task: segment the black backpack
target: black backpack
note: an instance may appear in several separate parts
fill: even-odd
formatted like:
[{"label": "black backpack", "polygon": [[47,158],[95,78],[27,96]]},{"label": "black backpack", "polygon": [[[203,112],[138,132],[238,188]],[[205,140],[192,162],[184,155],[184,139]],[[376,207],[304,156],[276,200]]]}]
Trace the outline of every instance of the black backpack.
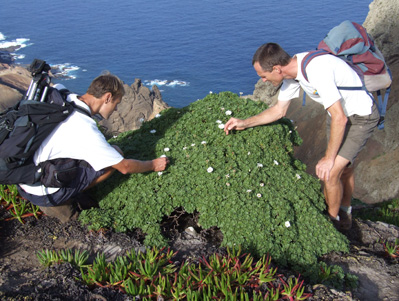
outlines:
[{"label": "black backpack", "polygon": [[33,161],[33,155],[45,139],[55,128],[59,123],[63,121],[75,110],[90,116],[90,113],[82,108],[78,107],[75,103],[66,101],[69,91],[65,90],[58,90],[50,86],[50,77],[48,73],[51,69],[45,61],[35,59],[30,66],[30,70],[32,74],[33,78],[25,97],[14,106],[0,113],[0,184],[33,184],[42,181],[43,173],[43,165],[36,166]]}]

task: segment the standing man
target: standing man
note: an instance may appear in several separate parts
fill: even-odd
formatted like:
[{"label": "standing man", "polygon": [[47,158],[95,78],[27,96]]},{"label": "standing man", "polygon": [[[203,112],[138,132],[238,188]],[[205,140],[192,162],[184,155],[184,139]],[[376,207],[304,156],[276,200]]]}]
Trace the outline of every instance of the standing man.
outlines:
[{"label": "standing man", "polygon": [[[88,208],[87,200],[78,200],[76,197],[86,190],[110,177],[115,170],[124,174],[139,173],[154,171],[163,171],[167,166],[169,159],[165,157],[147,161],[143,161],[124,158],[121,150],[116,146],[112,146],[108,143],[92,118],[76,109],[66,120],[59,124],[56,128],[43,142],[39,149],[35,152],[33,160],[36,165],[49,160],[74,159],[77,165],[73,168],[71,173],[65,172],[63,179],[67,184],[60,188],[56,186],[47,187],[41,184],[33,185],[19,184],[18,188],[20,195],[32,203],[39,206],[43,212],[50,216],[56,217],[62,222],[66,222],[72,219],[76,219],[79,213],[78,206],[82,209]],[[107,119],[120,103],[125,92],[122,83],[118,77],[110,74],[105,74],[95,78],[84,95],[70,94],[66,101],[72,101],[80,108],[89,112],[92,116],[98,114]],[[62,89],[63,85],[56,85],[55,88]]]},{"label": "standing man", "polygon": [[356,157],[371,135],[379,120],[378,110],[369,94],[362,90],[338,90],[338,86],[362,86],[362,82],[354,70],[341,59],[329,54],[318,56],[311,60],[306,68],[308,80],[304,78],[300,68],[303,59],[307,53],[299,53],[292,57],[287,54],[277,43],[267,43],[258,48],[254,55],[252,63],[256,72],[264,82],[269,81],[275,86],[279,86],[283,82],[279,94],[277,104],[258,114],[243,120],[232,118],[225,124],[224,132],[228,135],[230,130],[243,130],[247,128],[271,123],[285,116],[290,103],[291,99],[299,97],[300,87],[314,100],[324,106],[327,113],[327,136],[328,144],[324,157],[319,160],[316,166],[316,174],[324,183],[324,193],[330,217],[338,230],[348,230],[352,227],[351,206],[352,194],[354,190],[354,177],[353,162]]}]

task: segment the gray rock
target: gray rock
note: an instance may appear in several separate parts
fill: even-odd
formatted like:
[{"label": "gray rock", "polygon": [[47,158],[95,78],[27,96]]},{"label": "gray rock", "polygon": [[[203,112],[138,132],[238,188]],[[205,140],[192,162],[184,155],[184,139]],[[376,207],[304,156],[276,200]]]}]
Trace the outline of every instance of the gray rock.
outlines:
[{"label": "gray rock", "polygon": [[130,86],[124,84],[125,92],[125,96],[123,97],[121,102],[118,106],[116,111],[112,113],[108,120],[101,120],[100,125],[105,129],[106,135],[111,136],[117,135],[125,131],[138,129],[144,121],[150,120],[163,110],[169,107],[163,100],[160,92],[157,86],[154,85],[151,90],[143,85],[140,79],[135,79],[135,82]]}]

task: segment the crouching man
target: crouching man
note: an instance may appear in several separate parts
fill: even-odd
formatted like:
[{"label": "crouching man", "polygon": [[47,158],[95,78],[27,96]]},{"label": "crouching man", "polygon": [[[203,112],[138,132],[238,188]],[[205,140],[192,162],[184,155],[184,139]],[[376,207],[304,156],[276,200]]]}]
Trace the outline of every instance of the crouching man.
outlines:
[{"label": "crouching man", "polygon": [[[18,188],[20,195],[39,207],[47,215],[58,218],[63,223],[77,218],[80,210],[87,209],[93,205],[93,201],[81,197],[83,192],[110,177],[116,169],[123,174],[140,173],[152,171],[163,171],[169,163],[169,159],[165,157],[144,161],[124,158],[122,151],[116,146],[110,145],[99,130],[95,121],[87,115],[75,110],[66,120],[59,124],[55,130],[46,138],[34,155],[34,161],[36,165],[50,160],[63,159],[79,162],[73,169],[71,173],[64,173],[64,178],[69,176],[68,185],[59,188],[52,186],[19,184]],[[125,92],[122,83],[118,77],[110,74],[106,74],[95,78],[84,95],[70,94],[66,100],[74,102],[77,106],[86,110],[92,115],[98,114],[107,119],[120,103]]]}]

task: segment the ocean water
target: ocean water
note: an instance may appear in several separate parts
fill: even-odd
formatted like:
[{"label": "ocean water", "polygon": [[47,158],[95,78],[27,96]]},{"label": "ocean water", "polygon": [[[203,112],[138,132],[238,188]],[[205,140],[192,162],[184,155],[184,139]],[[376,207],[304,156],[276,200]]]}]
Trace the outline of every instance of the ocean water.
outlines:
[{"label": "ocean water", "polygon": [[253,54],[260,45],[267,42],[278,42],[289,54],[314,49],[330,28],[347,19],[362,24],[366,18],[371,0],[348,1],[344,0],[305,0],[299,1],[277,0],[262,1],[246,0],[195,1],[191,0],[182,1],[172,0],[167,1],[105,0],[89,1],[71,0],[65,1],[43,0],[39,2],[28,0],[4,1],[0,9],[0,48],[15,45],[19,48],[14,54],[18,64],[30,64],[34,58],[43,59],[64,75],[60,80],[69,90],[83,94],[93,78],[106,71],[116,74],[127,84],[132,84],[135,78],[140,78],[150,89],[155,83],[161,91],[164,101],[175,107],[182,107],[204,97],[210,92],[231,91],[238,94],[252,94],[258,78],[251,64]]}]

